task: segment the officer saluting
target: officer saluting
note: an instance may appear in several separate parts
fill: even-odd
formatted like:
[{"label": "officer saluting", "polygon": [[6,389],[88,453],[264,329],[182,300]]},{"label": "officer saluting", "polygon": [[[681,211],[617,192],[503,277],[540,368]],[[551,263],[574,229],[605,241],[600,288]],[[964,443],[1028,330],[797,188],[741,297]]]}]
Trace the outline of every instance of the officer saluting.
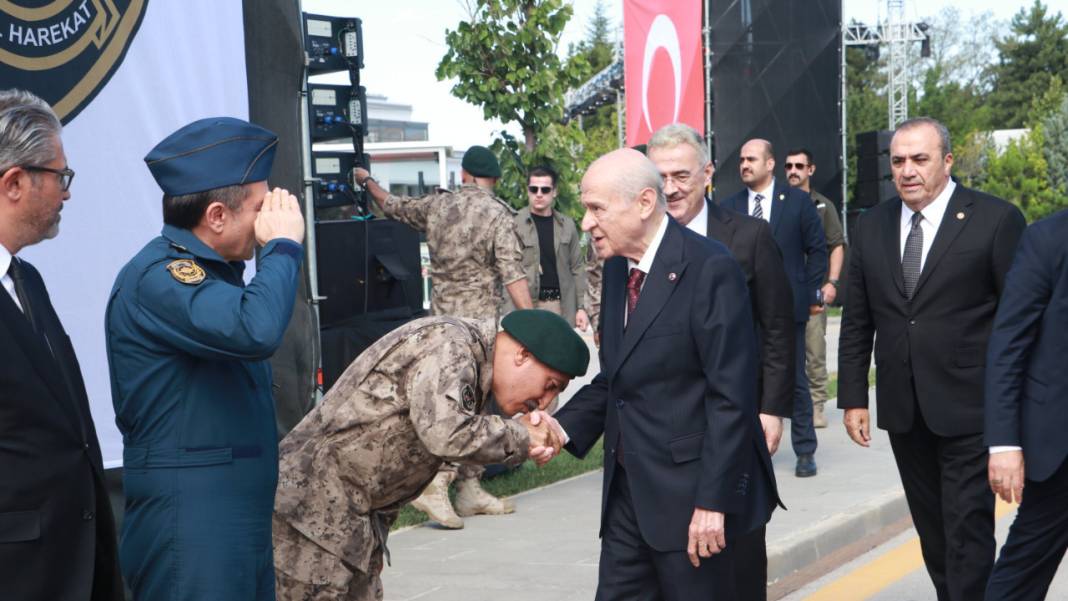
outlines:
[{"label": "officer saluting", "polygon": [[[278,136],[261,127],[233,118],[209,118],[191,123],[162,140],[144,159],[163,192],[163,234],[151,241],[119,272],[106,313],[106,336],[116,420],[124,439],[125,518],[120,547],[121,570],[136,599],[207,600],[274,600],[271,515],[277,478],[276,430],[268,359],[278,347],[290,318],[303,251],[304,224],[296,197],[279,188],[269,191],[266,181],[272,165]],[[257,243],[263,246],[256,275],[246,287],[241,274]]]},{"label": "officer saluting", "polygon": [[[275,506],[274,529],[279,601],[338,600],[381,601],[383,593],[380,578],[387,535],[399,509],[429,483],[444,460],[471,464],[504,463],[515,466],[530,457],[543,464],[562,443],[548,430],[548,421],[502,418],[545,408],[573,377],[585,374],[590,356],[585,344],[560,315],[542,310],[519,310],[503,318],[502,331],[490,337],[480,322],[450,317],[433,317],[416,320],[391,332],[367,349],[350,365],[320,403],[281,443],[281,477]],[[501,415],[488,415],[484,408],[494,402]]]}]

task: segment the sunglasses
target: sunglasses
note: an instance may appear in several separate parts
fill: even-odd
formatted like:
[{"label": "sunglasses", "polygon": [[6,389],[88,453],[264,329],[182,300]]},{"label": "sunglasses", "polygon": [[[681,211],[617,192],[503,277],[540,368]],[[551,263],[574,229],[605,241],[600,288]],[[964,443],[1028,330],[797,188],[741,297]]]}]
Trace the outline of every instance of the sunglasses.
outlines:
[{"label": "sunglasses", "polygon": [[533,194],[542,193],[540,194],[547,195],[552,192],[554,188],[551,186],[540,186],[528,185],[528,191]]},{"label": "sunglasses", "polygon": [[804,163],[797,163],[785,162],[784,166],[786,170],[794,170],[792,169],[802,170],[807,169],[808,165]]},{"label": "sunglasses", "polygon": [[18,166],[27,171],[47,172],[55,174],[59,176],[60,185],[63,191],[67,191],[74,177],[75,172],[69,168],[65,168],[61,170],[42,166],[30,165],[20,165]]}]

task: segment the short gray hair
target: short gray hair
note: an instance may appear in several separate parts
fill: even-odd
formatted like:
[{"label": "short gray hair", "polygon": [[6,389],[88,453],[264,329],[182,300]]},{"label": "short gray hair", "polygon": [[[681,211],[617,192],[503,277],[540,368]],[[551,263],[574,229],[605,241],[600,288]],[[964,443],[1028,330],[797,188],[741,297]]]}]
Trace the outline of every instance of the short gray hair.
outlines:
[{"label": "short gray hair", "polygon": [[940,139],[940,145],[943,158],[952,153],[952,149],[950,135],[946,126],[937,120],[929,117],[924,116],[909,119],[901,123],[895,130],[895,134],[900,131],[914,128],[923,125],[928,125],[934,128],[938,134]]},{"label": "short gray hair", "polygon": [[655,132],[647,144],[647,152],[657,148],[672,148],[683,144],[691,146],[697,153],[700,160],[705,164],[710,160],[708,148],[699,132],[688,125],[681,123],[675,123],[664,126]]},{"label": "short gray hair", "polygon": [[62,130],[61,122],[48,104],[32,93],[18,89],[0,90],[0,173],[19,165],[28,164],[41,165],[55,159],[55,144]]},{"label": "short gray hair", "polygon": [[658,206],[665,208],[667,203],[663,190],[661,175],[654,164],[647,158],[643,156],[639,168],[619,173],[615,178],[616,190],[620,197],[629,202],[633,201],[646,188],[652,188],[656,193]]}]

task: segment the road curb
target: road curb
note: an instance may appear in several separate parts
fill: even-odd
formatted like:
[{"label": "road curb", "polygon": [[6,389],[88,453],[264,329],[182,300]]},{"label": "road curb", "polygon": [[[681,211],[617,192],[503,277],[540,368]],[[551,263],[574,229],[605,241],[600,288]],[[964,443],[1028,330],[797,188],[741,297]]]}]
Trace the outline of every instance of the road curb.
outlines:
[{"label": "road curb", "polygon": [[910,515],[903,491],[898,489],[886,493],[859,505],[847,508],[785,538],[767,544],[768,568],[768,581],[774,582],[810,565],[852,543],[887,527]]}]

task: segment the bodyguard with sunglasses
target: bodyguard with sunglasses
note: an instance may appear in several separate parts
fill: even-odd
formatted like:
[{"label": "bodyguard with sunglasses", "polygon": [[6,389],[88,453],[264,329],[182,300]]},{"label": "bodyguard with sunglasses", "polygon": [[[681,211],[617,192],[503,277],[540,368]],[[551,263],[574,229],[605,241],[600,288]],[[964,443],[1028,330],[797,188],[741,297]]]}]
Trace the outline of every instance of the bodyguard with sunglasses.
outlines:
[{"label": "bodyguard with sunglasses", "polygon": [[561,315],[571,325],[585,330],[590,322],[583,305],[586,287],[586,263],[581,247],[581,241],[573,220],[554,208],[557,191],[558,174],[549,166],[539,166],[532,169],[528,176],[528,194],[529,204],[515,215],[516,232],[522,249],[522,264],[536,308],[549,310]]},{"label": "bodyguard with sunglasses", "polygon": [[40,274],[32,265],[16,256],[22,249],[58,235],[62,205],[70,198],[69,187],[75,173],[67,167],[61,139],[61,124],[52,109],[35,95],[18,90],[0,91],[0,285],[0,461],[0,597],[7,599],[90,600],[122,600],[122,580],[119,574],[113,518],[104,484],[102,459],[78,362],[73,348],[56,314]]}]

